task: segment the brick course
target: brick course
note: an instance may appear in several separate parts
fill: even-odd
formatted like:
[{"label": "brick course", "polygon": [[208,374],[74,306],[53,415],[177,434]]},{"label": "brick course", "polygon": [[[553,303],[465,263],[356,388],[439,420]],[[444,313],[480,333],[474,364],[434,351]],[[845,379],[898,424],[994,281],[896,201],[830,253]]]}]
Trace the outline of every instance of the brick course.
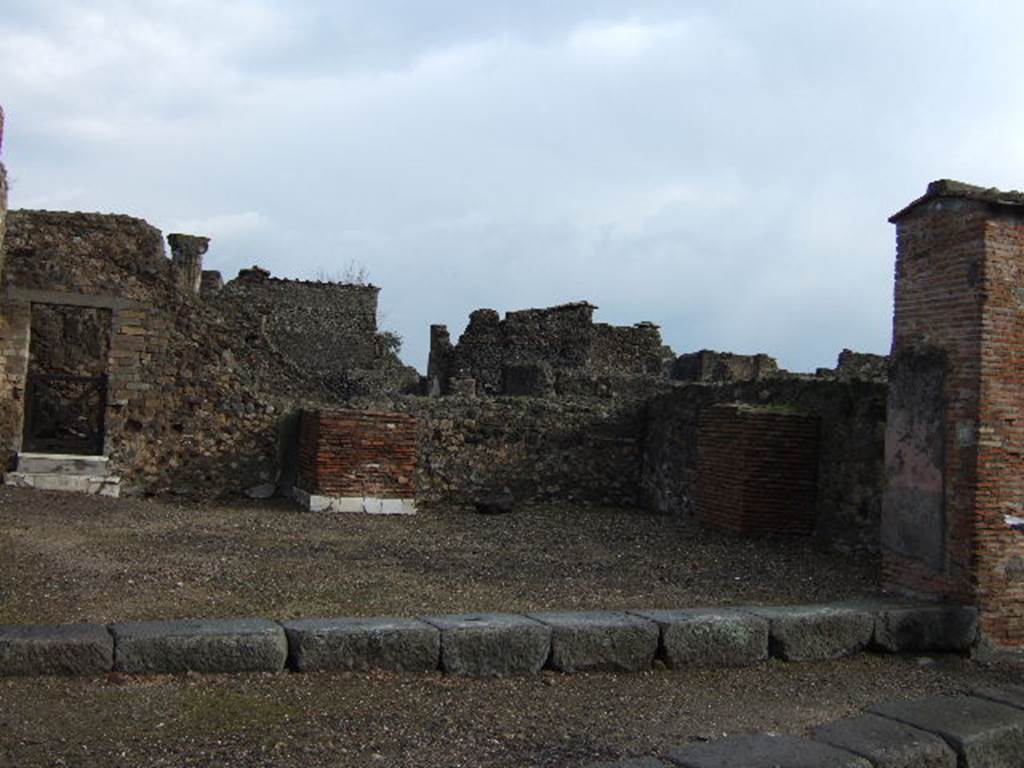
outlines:
[{"label": "brick course", "polygon": [[297,486],[310,494],[334,497],[369,497],[395,499],[412,499],[415,495],[415,476],[417,465],[416,419],[408,414],[373,411],[340,410],[336,411],[303,411],[300,424]]},{"label": "brick course", "polygon": [[715,526],[746,534],[809,534],[814,531],[818,453],[819,418],[791,411],[759,408],[738,404],[720,404],[703,410],[699,421],[697,513],[701,519]]}]

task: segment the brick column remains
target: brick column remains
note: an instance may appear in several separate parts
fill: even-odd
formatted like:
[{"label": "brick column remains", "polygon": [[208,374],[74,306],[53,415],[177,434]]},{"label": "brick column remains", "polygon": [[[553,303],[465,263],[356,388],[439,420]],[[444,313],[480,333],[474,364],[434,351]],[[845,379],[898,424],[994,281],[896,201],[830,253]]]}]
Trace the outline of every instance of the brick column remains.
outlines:
[{"label": "brick column remains", "polygon": [[297,476],[292,496],[310,511],[341,512],[363,512],[375,514],[410,514],[415,512],[415,475],[417,463],[416,419],[409,414],[351,410],[303,411],[299,422]]},{"label": "brick column remains", "polygon": [[892,354],[886,440],[886,483],[882,516],[883,582],[887,590],[966,602],[979,606],[982,638],[992,646],[1024,645],[1024,194],[1003,192],[947,181],[932,182],[925,195],[891,218],[898,228]]}]

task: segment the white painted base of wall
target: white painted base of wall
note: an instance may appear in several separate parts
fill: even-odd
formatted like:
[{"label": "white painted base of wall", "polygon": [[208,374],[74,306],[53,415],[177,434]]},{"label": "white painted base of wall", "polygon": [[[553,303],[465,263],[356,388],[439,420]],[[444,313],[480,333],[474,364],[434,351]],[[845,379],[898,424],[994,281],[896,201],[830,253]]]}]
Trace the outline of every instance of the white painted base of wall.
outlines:
[{"label": "white painted base of wall", "polygon": [[343,497],[315,495],[295,486],[292,490],[292,496],[294,500],[306,509],[313,512],[381,514],[386,515],[415,514],[416,510],[415,500],[409,499],[362,497]]}]

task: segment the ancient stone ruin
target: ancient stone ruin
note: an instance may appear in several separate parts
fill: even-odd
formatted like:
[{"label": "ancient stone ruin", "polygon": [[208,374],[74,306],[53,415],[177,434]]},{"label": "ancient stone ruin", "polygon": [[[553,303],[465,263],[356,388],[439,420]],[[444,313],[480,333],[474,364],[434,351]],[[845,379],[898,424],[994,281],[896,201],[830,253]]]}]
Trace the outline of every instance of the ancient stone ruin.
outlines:
[{"label": "ancient stone ruin", "polygon": [[431,326],[429,368],[423,377],[398,359],[393,339],[377,327],[378,286],[280,278],[255,265],[227,281],[202,263],[214,243],[199,234],[163,234],[149,223],[129,216],[6,209],[6,181],[0,164],[0,444],[6,484],[110,494],[287,495],[318,511],[411,512],[419,505],[479,507],[482,500],[500,498],[504,509],[536,502],[608,504],[690,515],[742,534],[810,534],[835,547],[883,551],[885,584],[894,591],[978,605],[987,642],[1008,646],[1024,644],[1024,522],[1022,297],[1024,196],[941,181],[895,217],[898,245],[892,358],[843,350],[835,368],[799,375],[782,370],[770,356],[704,351],[676,355],[650,321],[622,327],[593,321],[597,308],[586,301],[517,311],[476,310],[456,343],[445,326]]}]

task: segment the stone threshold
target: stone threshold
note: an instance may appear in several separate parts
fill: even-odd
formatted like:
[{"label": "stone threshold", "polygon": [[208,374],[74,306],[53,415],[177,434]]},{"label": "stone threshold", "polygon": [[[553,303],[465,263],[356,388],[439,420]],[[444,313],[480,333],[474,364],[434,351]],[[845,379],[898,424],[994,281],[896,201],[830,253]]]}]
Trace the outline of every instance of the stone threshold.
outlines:
[{"label": "stone threshold", "polygon": [[861,652],[968,652],[976,642],[977,610],[965,606],[880,600],[862,600],[813,605],[513,614],[488,613],[400,618],[346,618],[275,621],[264,619],[216,619],[56,625],[0,625],[0,676],[138,674],[266,672],[328,670],[422,672],[436,671],[467,676],[535,675],[545,668],[564,673],[591,671],[636,672],[652,669],[656,662],[673,669],[689,666],[748,666],[774,658],[793,662],[835,659]]},{"label": "stone threshold", "polygon": [[17,469],[4,474],[3,481],[6,486],[114,497],[120,497],[121,478],[109,474],[109,458],[102,455],[40,453],[22,452],[17,455]]}]

